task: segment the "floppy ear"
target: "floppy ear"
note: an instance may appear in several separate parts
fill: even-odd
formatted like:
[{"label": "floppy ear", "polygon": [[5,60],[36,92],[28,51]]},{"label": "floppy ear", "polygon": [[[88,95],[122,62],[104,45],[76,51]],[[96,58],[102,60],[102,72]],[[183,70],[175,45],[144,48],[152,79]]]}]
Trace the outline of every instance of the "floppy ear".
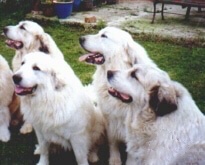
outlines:
[{"label": "floppy ear", "polygon": [[64,80],[66,79],[59,73],[57,73],[53,71],[52,73],[51,71],[51,75],[53,79],[54,85],[54,90],[61,90],[66,84]]},{"label": "floppy ear", "polygon": [[171,86],[165,86],[161,85],[159,86],[154,86],[150,91],[150,96],[149,105],[151,109],[155,112],[156,116],[163,116],[171,113],[176,110],[177,110],[177,98],[176,93],[173,87]]},{"label": "floppy ear", "polygon": [[131,61],[129,61],[133,64],[131,65],[134,65],[138,63],[142,60],[144,59],[142,58],[147,58],[147,53],[145,49],[142,47],[144,46],[142,46],[136,42],[131,38],[127,43],[126,46],[126,52],[128,56]]},{"label": "floppy ear", "polygon": [[131,39],[128,41],[127,42],[124,46],[125,46],[125,50],[128,57],[129,61],[132,67],[135,63],[136,65],[138,63],[135,53],[136,55],[136,51],[135,44],[132,42],[135,42]]},{"label": "floppy ear", "polygon": [[37,35],[37,39],[41,42],[40,43],[39,51],[43,52],[47,54],[49,54],[50,51],[49,50],[48,46],[45,44],[48,43],[47,35],[45,34],[43,35]]}]

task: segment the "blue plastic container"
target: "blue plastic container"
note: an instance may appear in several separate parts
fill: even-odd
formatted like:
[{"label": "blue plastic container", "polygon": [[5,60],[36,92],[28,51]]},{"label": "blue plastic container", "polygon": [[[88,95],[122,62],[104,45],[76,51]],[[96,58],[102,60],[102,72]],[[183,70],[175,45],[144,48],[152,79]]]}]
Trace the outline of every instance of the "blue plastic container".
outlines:
[{"label": "blue plastic container", "polygon": [[73,1],[71,2],[54,2],[54,6],[56,14],[59,19],[64,19],[70,16],[72,12],[73,8]]},{"label": "blue plastic container", "polygon": [[80,10],[81,0],[74,0],[73,3],[73,11],[79,11]]}]

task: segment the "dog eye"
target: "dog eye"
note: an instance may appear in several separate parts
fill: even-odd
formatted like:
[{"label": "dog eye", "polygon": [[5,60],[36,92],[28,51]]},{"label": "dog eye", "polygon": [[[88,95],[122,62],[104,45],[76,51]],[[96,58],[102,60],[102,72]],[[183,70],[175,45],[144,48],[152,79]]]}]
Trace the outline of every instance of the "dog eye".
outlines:
[{"label": "dog eye", "polygon": [[24,61],[20,64],[23,65],[24,65],[25,62]]},{"label": "dog eye", "polygon": [[33,70],[39,71],[41,69],[39,67],[35,66],[33,66]]},{"label": "dog eye", "polygon": [[131,75],[131,77],[136,79],[137,81],[138,79],[135,72],[137,71],[132,71],[130,75]]},{"label": "dog eye", "polygon": [[104,34],[102,34],[101,37],[104,38],[109,38]]},{"label": "dog eye", "polygon": [[19,28],[23,30],[26,30],[24,26],[22,24]]}]

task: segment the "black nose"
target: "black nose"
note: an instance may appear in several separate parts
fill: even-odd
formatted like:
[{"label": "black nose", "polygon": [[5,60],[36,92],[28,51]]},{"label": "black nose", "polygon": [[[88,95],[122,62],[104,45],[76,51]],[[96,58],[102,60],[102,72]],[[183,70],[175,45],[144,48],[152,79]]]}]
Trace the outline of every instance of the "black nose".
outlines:
[{"label": "black nose", "polygon": [[107,73],[107,78],[108,80],[112,78],[114,74],[114,72],[110,70],[108,70]]},{"label": "black nose", "polygon": [[3,30],[3,31],[5,35],[8,31],[8,28],[5,27]]},{"label": "black nose", "polygon": [[82,46],[85,41],[85,37],[81,37],[79,38],[79,42]]},{"label": "black nose", "polygon": [[20,75],[13,75],[13,80],[15,84],[19,84],[21,82],[22,78]]}]

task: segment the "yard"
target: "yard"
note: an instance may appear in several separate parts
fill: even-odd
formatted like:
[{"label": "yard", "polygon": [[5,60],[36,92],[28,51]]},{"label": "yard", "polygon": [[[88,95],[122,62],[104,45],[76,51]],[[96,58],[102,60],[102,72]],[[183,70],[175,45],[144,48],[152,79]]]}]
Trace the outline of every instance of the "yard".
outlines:
[{"label": "yard", "polygon": [[[151,57],[159,66],[161,68],[169,73],[172,79],[181,82],[186,87],[187,87],[202,112],[205,112],[205,52],[205,48],[201,46],[194,46],[191,44],[176,44],[175,41],[169,41],[159,40],[156,36],[155,38],[147,36],[146,37],[133,35],[134,39],[145,47]],[[81,35],[96,33],[99,29],[92,29],[86,30],[81,27],[71,27],[57,23],[47,22],[38,22],[45,30],[48,33],[53,37],[57,44],[64,54],[66,60],[71,66],[84,84],[90,83],[93,72],[94,74],[95,66],[87,65],[78,61],[79,56],[86,52],[80,47],[78,40]],[[20,135],[17,128],[11,128],[11,140],[7,143],[0,142],[0,165],[30,165],[35,164],[40,157],[32,155],[35,148],[36,141],[35,134],[33,133],[26,135]],[[63,153],[52,154],[50,158],[52,165],[56,164],[57,165],[68,164],[72,165],[76,164],[72,151],[68,153],[63,152]],[[0,53],[10,62],[15,52],[6,46],[4,42],[6,37],[0,35]],[[22,17],[14,16],[12,17],[1,17],[0,28],[1,30],[5,26],[13,24],[14,25],[24,18]],[[107,146],[104,146],[100,152],[101,160],[99,164],[103,165],[107,165],[108,151]]]}]

